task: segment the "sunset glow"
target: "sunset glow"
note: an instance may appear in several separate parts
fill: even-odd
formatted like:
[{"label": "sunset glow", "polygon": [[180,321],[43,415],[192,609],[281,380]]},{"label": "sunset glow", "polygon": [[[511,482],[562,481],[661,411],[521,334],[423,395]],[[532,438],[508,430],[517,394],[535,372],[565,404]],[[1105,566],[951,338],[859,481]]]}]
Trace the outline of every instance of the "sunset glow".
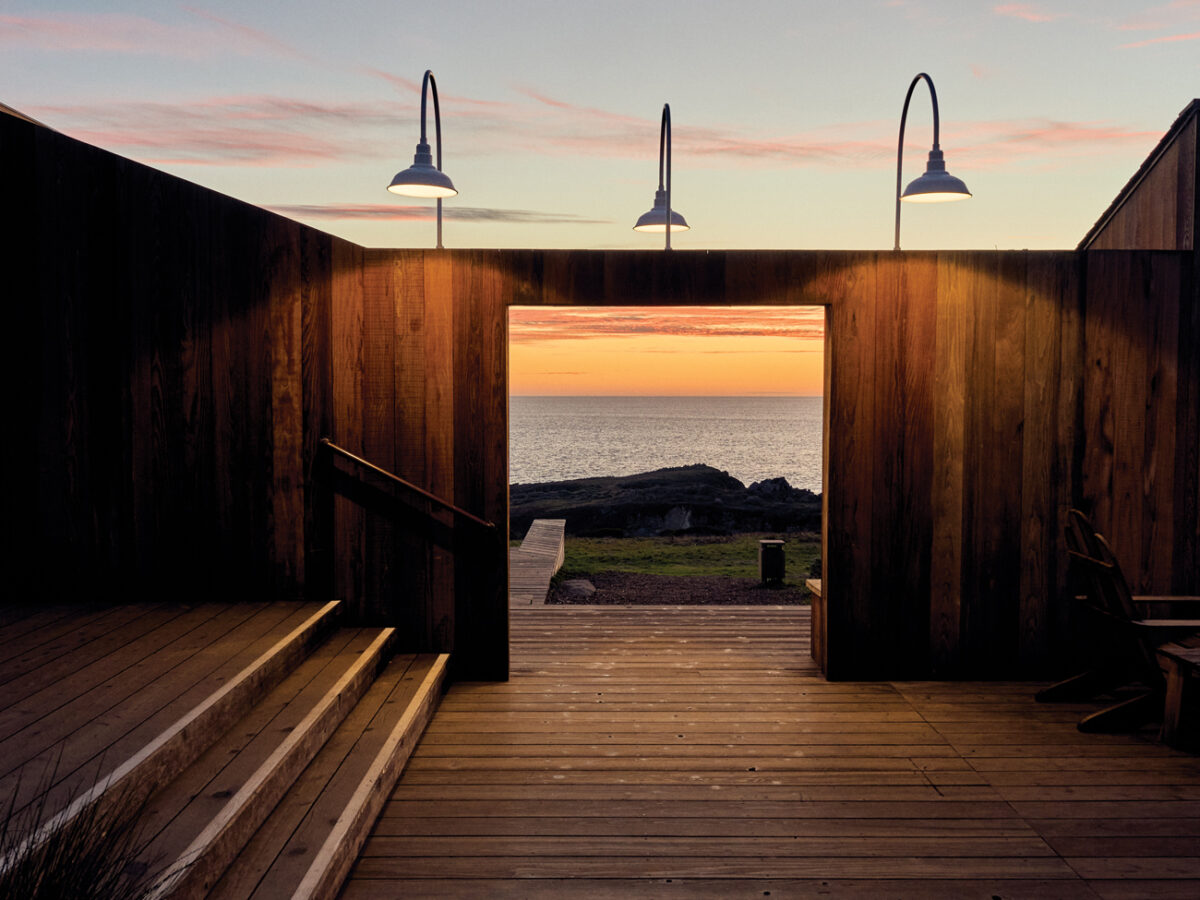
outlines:
[{"label": "sunset glow", "polygon": [[[945,158],[976,196],[970,203],[905,211],[904,249],[1067,249],[1075,246],[1197,90],[1200,5],[1196,0],[962,3],[951,0],[868,0],[838,4],[799,4],[785,0],[676,4],[445,0],[411,16],[380,0],[349,0],[333,5],[297,0],[286,7],[221,0],[179,4],[108,0],[12,0],[0,8],[0,101],[63,133],[366,246],[393,248],[433,246],[433,204],[387,194],[388,180],[411,162],[419,134],[422,73],[430,68],[438,80],[446,173],[461,193],[444,206],[446,248],[653,249],[655,242],[631,229],[656,186],[661,110],[669,102],[672,120],[672,207],[684,213],[691,230],[671,237],[675,249],[885,249],[892,245],[897,128],[906,84],[921,70],[936,80]],[[917,176],[930,145],[930,107],[921,101],[907,123],[904,183]]]},{"label": "sunset glow", "polygon": [[576,308],[514,308],[510,312],[510,393],[514,395],[748,396],[817,395],[823,392],[824,309],[820,307],[696,307],[657,309],[628,307]]}]

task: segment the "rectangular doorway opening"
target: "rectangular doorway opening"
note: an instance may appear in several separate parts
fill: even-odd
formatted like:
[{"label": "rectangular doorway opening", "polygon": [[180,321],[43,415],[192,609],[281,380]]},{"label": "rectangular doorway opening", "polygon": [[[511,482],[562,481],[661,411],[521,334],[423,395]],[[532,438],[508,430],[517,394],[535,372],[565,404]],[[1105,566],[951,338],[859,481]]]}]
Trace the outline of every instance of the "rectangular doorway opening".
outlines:
[{"label": "rectangular doorway opening", "polygon": [[[522,568],[526,536],[530,552],[554,533],[532,523],[565,521],[565,559],[545,598],[551,604],[795,604],[806,602],[808,578],[820,576],[824,436],[825,307],[543,307],[509,308],[510,599],[514,605],[538,602],[540,587]],[[783,577],[775,578],[781,553]]]}]

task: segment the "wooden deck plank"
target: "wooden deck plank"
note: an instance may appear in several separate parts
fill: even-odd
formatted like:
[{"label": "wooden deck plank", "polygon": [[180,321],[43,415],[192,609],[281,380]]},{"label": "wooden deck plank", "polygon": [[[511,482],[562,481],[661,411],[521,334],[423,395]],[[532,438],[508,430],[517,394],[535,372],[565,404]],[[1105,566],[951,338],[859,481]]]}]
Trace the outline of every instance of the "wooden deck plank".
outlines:
[{"label": "wooden deck plank", "polygon": [[[156,607],[148,604],[119,606],[82,612],[79,616],[61,618],[31,633],[27,633],[7,643],[0,643],[0,684],[4,684],[56,658],[70,654],[76,662],[82,648],[92,645],[100,637],[113,631]],[[6,694],[5,701],[12,699]]]},{"label": "wooden deck plank", "polygon": [[[755,878],[713,880],[675,877],[637,880],[632,878],[610,877],[606,878],[516,879],[431,879],[420,881],[361,880],[349,882],[341,900],[477,900],[482,896],[494,900],[561,900],[565,898],[586,898],[590,900],[745,900],[769,897],[873,900],[880,897],[918,897],[922,900],[994,900],[995,884],[989,881],[957,879],[937,880],[858,880],[830,881],[826,879]],[[1008,896],[1031,900],[1098,900],[1098,895],[1080,881],[1013,879],[1004,882]],[[1187,894],[1121,894],[1119,900],[1195,900]]]},{"label": "wooden deck plank", "polygon": [[1144,887],[1146,897],[1200,895],[1200,759],[1161,747],[1143,735],[1081,735],[1074,724],[1087,705],[1041,706],[1032,699],[1039,685],[1026,683],[828,683],[808,656],[809,610],[792,607],[531,607],[511,610],[512,676],[507,684],[454,684],[390,798],[344,890],[342,897],[611,897],[874,896],[1084,898],[1121,895],[1122,880]]}]

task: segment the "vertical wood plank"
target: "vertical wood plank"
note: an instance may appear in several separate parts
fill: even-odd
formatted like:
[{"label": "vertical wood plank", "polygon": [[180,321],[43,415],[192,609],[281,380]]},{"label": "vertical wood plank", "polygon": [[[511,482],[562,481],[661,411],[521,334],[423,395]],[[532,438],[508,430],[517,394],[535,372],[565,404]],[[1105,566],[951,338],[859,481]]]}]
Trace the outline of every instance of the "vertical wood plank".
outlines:
[{"label": "vertical wood plank", "polygon": [[483,264],[477,252],[457,261],[454,276],[454,329],[456,354],[454,360],[454,502],[461,507],[498,525],[499,534],[490,534],[461,521],[456,531],[455,590],[455,667],[463,678],[508,679],[507,522],[507,316],[503,290],[498,273]]},{"label": "vertical wood plank", "polygon": [[[362,433],[363,455],[370,462],[392,473],[396,468],[396,412],[395,373],[396,357],[392,266],[384,260],[373,261],[364,271],[362,338]],[[365,527],[365,607],[372,622],[387,623],[392,621],[401,602],[396,554],[399,537],[397,528],[389,517],[376,513],[367,513]]]},{"label": "vertical wood plank", "polygon": [[1026,275],[1024,338],[1025,364],[1021,484],[1018,660],[1022,670],[1033,674],[1048,660],[1052,636],[1051,611],[1056,601],[1055,555],[1058,548],[1058,522],[1055,468],[1062,338],[1061,292],[1067,287],[1060,264],[1035,255],[1028,260]]},{"label": "vertical wood plank", "polygon": [[960,255],[940,254],[938,264],[937,309],[934,365],[933,454],[931,494],[930,635],[930,664],[934,674],[957,671],[961,663],[962,620],[964,483],[967,317],[970,280],[964,276],[966,265]]},{"label": "vertical wood plank", "polygon": [[303,387],[301,374],[302,354],[301,251],[297,225],[275,218],[269,233],[273,247],[270,261],[268,295],[268,345],[271,356],[270,384],[272,481],[270,487],[271,554],[274,566],[274,597],[299,600],[299,589],[304,579],[304,548]]},{"label": "vertical wood plank", "polygon": [[333,244],[337,241],[311,229],[302,229],[301,320],[301,373],[302,377],[304,528],[304,598],[310,601],[327,601],[333,597],[334,544],[334,501],[329,487],[318,479],[316,469],[321,460],[321,440],[334,435],[332,335]]},{"label": "vertical wood plank", "polygon": [[[337,243],[333,247],[332,322],[332,394],[334,417],[334,441],[356,453],[363,453],[363,299],[365,271],[379,264],[373,257],[365,260],[361,250],[348,244]],[[345,498],[339,497],[335,499],[334,570],[335,597],[343,602],[358,617],[365,617],[364,599],[365,531],[365,511]]]},{"label": "vertical wood plank", "polygon": [[[438,496],[451,499],[456,496],[455,450],[456,438],[455,360],[461,354],[471,355],[473,349],[457,345],[455,337],[455,320],[457,313],[452,262],[445,254],[425,252],[418,264],[422,266],[425,289],[424,295],[426,324],[423,347],[425,366],[420,386],[425,411],[420,447],[424,464],[421,481]],[[428,593],[424,617],[424,627],[430,651],[445,652],[454,647],[456,606],[455,554],[451,549],[432,542],[426,545],[424,562]],[[453,514],[431,509],[432,519],[443,527],[455,525]]]},{"label": "vertical wood plank", "polygon": [[1114,378],[1113,374],[1115,286],[1128,276],[1120,270],[1122,256],[1098,251],[1087,252],[1084,340],[1086,367],[1083,389],[1084,401],[1083,425],[1086,436],[1083,464],[1083,502],[1098,530],[1111,534],[1112,517],[1114,435]]},{"label": "vertical wood plank", "polygon": [[1178,256],[1156,255],[1148,260],[1149,270],[1142,279],[1149,293],[1141,307],[1145,310],[1139,324],[1144,330],[1145,363],[1143,407],[1145,411],[1145,422],[1142,434],[1142,480],[1140,545],[1137,549],[1140,589],[1145,593],[1166,593],[1170,591],[1176,529],[1180,524],[1177,486],[1175,480],[1176,444],[1180,410],[1178,402],[1180,311],[1183,287]]},{"label": "vertical wood plank", "polygon": [[863,623],[870,621],[873,591],[871,556],[876,453],[872,441],[872,423],[876,417],[875,374],[875,311],[878,275],[878,256],[874,255],[848,275],[845,296],[831,303],[826,346],[830,361],[828,480],[825,485],[827,518],[827,555],[823,560],[823,589],[826,618],[826,675],[833,679],[856,677],[858,661],[842,650],[856,640]]}]

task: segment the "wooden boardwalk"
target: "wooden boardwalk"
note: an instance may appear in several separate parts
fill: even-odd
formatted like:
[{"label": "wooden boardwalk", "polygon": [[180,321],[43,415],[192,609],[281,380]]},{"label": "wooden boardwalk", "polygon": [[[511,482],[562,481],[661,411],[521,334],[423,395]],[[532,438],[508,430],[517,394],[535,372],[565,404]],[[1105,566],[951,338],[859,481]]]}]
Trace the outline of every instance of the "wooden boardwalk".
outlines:
[{"label": "wooden boardwalk", "polygon": [[551,578],[563,565],[565,549],[564,541],[565,519],[539,519],[534,521],[519,548],[512,548],[509,552],[509,596],[510,606],[528,606],[545,604]]},{"label": "wooden boardwalk", "polygon": [[343,889],[344,898],[670,897],[1189,898],[1200,896],[1200,759],[1159,745],[1149,736],[1084,735],[1074,725],[1085,706],[1035,704],[1035,683],[827,683],[808,658],[808,609],[754,607],[541,607],[512,610],[513,678],[506,684],[463,683],[451,687]]}]

